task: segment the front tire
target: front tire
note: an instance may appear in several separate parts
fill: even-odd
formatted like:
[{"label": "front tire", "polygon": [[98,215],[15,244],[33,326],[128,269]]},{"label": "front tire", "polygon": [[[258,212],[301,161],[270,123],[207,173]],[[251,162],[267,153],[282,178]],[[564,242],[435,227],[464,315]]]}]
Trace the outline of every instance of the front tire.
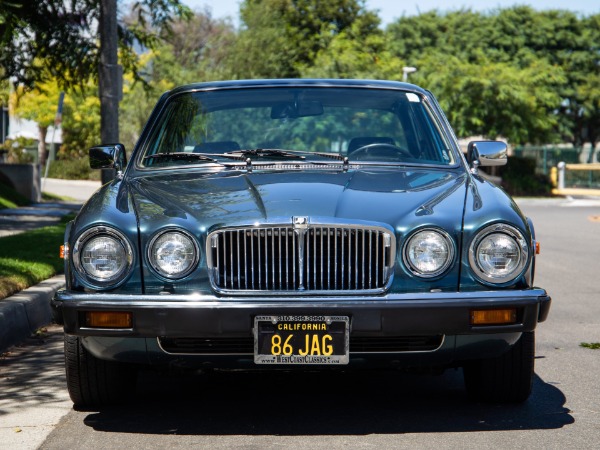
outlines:
[{"label": "front tire", "polygon": [[465,386],[469,395],[473,400],[500,403],[522,403],[531,395],[534,373],[535,343],[535,332],[524,332],[519,340],[513,345],[509,351],[498,357],[486,359],[482,359],[469,362],[463,366]]},{"label": "front tire", "polygon": [[64,340],[66,376],[69,395],[75,406],[80,407],[98,406],[122,403],[134,392],[138,372],[131,366],[118,362],[101,360],[95,357],[81,344],[81,337],[65,335]]}]

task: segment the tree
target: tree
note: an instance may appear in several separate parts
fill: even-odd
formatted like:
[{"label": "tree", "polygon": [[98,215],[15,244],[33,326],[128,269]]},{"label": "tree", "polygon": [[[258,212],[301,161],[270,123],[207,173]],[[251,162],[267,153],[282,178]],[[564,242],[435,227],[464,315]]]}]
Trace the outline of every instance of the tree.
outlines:
[{"label": "tree", "polygon": [[561,70],[566,78],[566,82],[559,86],[557,92],[561,99],[561,104],[554,112],[558,117],[557,127],[564,140],[572,142],[574,146],[580,146],[589,141],[594,148],[600,134],[598,119],[600,113],[596,106],[600,99],[600,92],[590,88],[600,73],[600,14],[582,19],[570,11],[553,10],[537,12],[528,7],[522,6],[499,10],[492,20],[492,28],[494,32],[490,39],[491,48],[495,50],[495,57],[522,67],[529,65],[531,61],[543,59],[551,65],[550,70]]},{"label": "tree", "polygon": [[[150,47],[154,46],[161,31],[168,28],[172,15],[189,16],[189,9],[181,4],[179,0],[141,0],[132,5],[138,21],[128,26],[123,22],[117,22],[117,0],[40,0],[32,4],[27,0],[13,0],[0,3],[0,65],[8,76],[15,78],[19,84],[31,89],[35,84],[51,79],[56,80],[61,88],[83,87],[89,79],[98,79],[101,104],[101,139],[106,142],[118,142],[118,89],[120,74],[117,55],[117,47],[121,50],[121,63],[125,70],[132,73],[138,80],[143,81],[136,70],[137,55],[135,45]],[[111,173],[103,170],[102,179],[105,183],[111,179]],[[100,44],[96,36],[96,26],[100,35]]]},{"label": "tree", "polygon": [[300,76],[302,68],[311,67],[318,53],[327,47],[334,37],[350,27],[359,17],[370,16],[375,23],[379,20],[374,12],[366,11],[365,0],[332,0],[328,1],[306,0],[245,0],[240,7],[242,26],[238,39],[232,52],[229,64],[235,77],[240,78],[262,77],[269,78],[287,78]]},{"label": "tree", "polygon": [[482,57],[477,63],[465,63],[462,59],[449,55],[432,54],[418,62],[426,69],[418,72],[415,77],[419,84],[431,90],[438,96],[441,105],[459,136],[482,135],[487,138],[494,139],[504,137],[515,145],[527,143],[543,143],[557,139],[554,135],[556,129],[557,117],[547,112],[559,107],[561,99],[557,93],[557,86],[561,86],[565,80],[562,72],[551,67],[544,61],[539,61],[524,69],[520,69],[503,62],[493,62]]},{"label": "tree", "polygon": [[[141,57],[138,70],[142,73],[148,72],[147,78],[148,88],[136,82],[131,74],[126,74],[124,78],[123,93],[119,118],[119,127],[121,131],[121,141],[129,151],[133,148],[160,94],[174,87],[180,80],[173,80],[169,77],[163,78],[163,70],[156,70],[166,63],[160,60],[161,50],[148,52]],[[183,70],[180,66],[174,64],[170,66],[174,73]],[[171,62],[171,54],[166,50],[167,60]]]},{"label": "tree", "polygon": [[57,83],[50,81],[39,85],[36,89],[27,92],[22,86],[18,87],[15,92],[11,95],[10,103],[13,110],[17,116],[37,123],[39,136],[38,152],[40,164],[44,164],[46,160],[46,140],[48,128],[54,124],[60,92],[60,89]]},{"label": "tree", "polygon": [[[82,87],[90,78],[97,79],[100,60],[100,50],[97,35],[97,28],[102,3],[108,0],[39,0],[35,2],[28,0],[10,0],[10,2],[0,2],[0,66],[7,77],[15,78],[16,83],[31,89],[36,83],[55,78],[61,88]],[[178,0],[140,0],[134,3],[132,16],[136,21],[118,23],[116,29],[121,62],[125,71],[133,73],[136,78],[142,80],[136,70],[137,55],[136,50],[140,45],[151,48],[157,43],[159,34],[167,30],[173,17],[188,17],[191,11]]]},{"label": "tree", "polygon": [[119,125],[121,132],[121,141],[129,150],[133,147],[158,98],[163,92],[177,85],[210,80],[215,80],[231,77],[224,66],[229,50],[236,38],[235,30],[229,21],[211,18],[210,12],[206,11],[196,11],[191,19],[175,19],[171,24],[172,32],[161,34],[161,43],[152,50],[140,55],[137,70],[144,78],[146,85],[141,85],[130,73],[124,76],[123,99],[120,106]]},{"label": "tree", "polygon": [[[489,85],[492,95],[499,86],[493,87],[494,83],[513,82],[511,96],[517,95],[522,99],[527,97],[526,86],[537,107],[531,101],[512,103],[516,98],[503,103],[495,102],[496,108],[506,109],[520,105],[515,111],[521,114],[533,113],[535,116],[520,118],[503,113],[496,117],[488,115],[472,118],[471,126],[458,127],[467,133],[477,121],[483,125],[479,129],[492,136],[499,129],[510,128],[510,133],[521,143],[525,138],[537,143],[544,139],[568,140],[578,147],[587,141],[595,145],[599,138],[598,120],[600,113],[597,108],[600,93],[593,87],[600,70],[600,20],[598,15],[587,18],[580,18],[571,12],[558,10],[536,11],[526,6],[516,6],[484,14],[467,11],[457,11],[442,15],[436,11],[412,17],[403,17],[387,28],[390,52],[420,69],[414,80],[436,81],[432,88],[441,89],[440,95],[463,96],[460,101],[471,102],[472,108],[461,108],[471,115],[484,112],[478,108],[479,100],[472,92],[487,94],[469,83],[475,82],[480,87]],[[441,76],[448,76],[456,85],[470,89],[454,92],[450,80],[442,81]],[[532,125],[531,132],[526,132],[516,121]],[[449,61],[448,66],[437,63],[432,55],[437,55],[443,61]],[[455,74],[465,72],[469,80],[459,80]],[[497,123],[493,121],[508,119],[515,123]],[[554,123],[551,132],[546,127],[550,122]],[[462,64],[456,64],[456,57]],[[535,69],[543,71],[536,74]]]},{"label": "tree", "polygon": [[311,66],[302,67],[301,75],[310,77],[382,79],[397,80],[402,79],[402,67],[405,65],[401,59],[393,57],[387,48],[384,32],[379,27],[379,20],[370,15],[365,15],[358,18],[354,23],[332,38],[327,47],[319,50]]},{"label": "tree", "polygon": [[63,114],[62,131],[63,142],[59,150],[58,155],[60,159],[74,160],[86,156],[88,148],[100,144],[100,100],[96,94],[98,89],[97,85],[90,80],[86,85],[66,96]]},{"label": "tree", "polygon": [[192,17],[184,20],[180,19],[172,21],[170,32],[161,33],[162,44],[155,48],[152,69],[152,81],[162,79],[169,80],[176,85],[194,82],[230,78],[231,75],[225,65],[230,52],[235,43],[237,36],[233,25],[227,20],[213,18],[209,10],[195,11]]}]

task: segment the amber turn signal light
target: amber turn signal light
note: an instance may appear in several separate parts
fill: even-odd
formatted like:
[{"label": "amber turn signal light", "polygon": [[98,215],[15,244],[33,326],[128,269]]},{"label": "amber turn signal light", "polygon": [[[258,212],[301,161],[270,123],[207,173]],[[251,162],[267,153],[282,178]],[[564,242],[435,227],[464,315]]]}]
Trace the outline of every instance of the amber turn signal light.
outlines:
[{"label": "amber turn signal light", "polygon": [[132,328],[132,312],[102,312],[90,311],[85,313],[85,325],[89,328]]},{"label": "amber turn signal light", "polygon": [[517,314],[516,309],[498,309],[476,310],[471,310],[471,325],[495,325],[514,324],[517,320]]},{"label": "amber turn signal light", "polygon": [[59,257],[62,259],[66,258],[65,257],[65,247],[66,246],[62,245],[60,247],[59,253]]},{"label": "amber turn signal light", "polygon": [[540,254],[540,243],[538,242],[536,242],[535,249],[535,254]]}]

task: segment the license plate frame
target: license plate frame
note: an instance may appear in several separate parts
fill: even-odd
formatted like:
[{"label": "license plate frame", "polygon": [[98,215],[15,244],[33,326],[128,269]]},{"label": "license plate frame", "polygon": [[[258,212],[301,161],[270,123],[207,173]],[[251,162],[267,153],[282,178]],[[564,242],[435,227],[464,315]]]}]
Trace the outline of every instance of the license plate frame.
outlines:
[{"label": "license plate frame", "polygon": [[[349,346],[350,316],[318,315],[262,315],[254,317],[254,363],[261,365],[345,365],[349,363]],[[273,337],[279,335],[279,339]]]}]

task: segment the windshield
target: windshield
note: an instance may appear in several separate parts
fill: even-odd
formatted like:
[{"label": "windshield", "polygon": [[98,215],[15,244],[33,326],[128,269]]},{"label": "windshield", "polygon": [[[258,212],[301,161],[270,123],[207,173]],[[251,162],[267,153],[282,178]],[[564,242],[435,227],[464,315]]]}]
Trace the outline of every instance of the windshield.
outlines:
[{"label": "windshield", "polygon": [[217,162],[223,164],[241,164],[249,158],[256,162],[271,161],[330,162],[347,158],[350,163],[395,163],[449,165],[455,163],[448,141],[428,104],[420,95],[407,91],[358,88],[308,87],[287,87],[215,90],[180,94],[170,99],[163,109],[146,145],[139,163],[145,167],[170,167],[175,165],[204,164]]}]

